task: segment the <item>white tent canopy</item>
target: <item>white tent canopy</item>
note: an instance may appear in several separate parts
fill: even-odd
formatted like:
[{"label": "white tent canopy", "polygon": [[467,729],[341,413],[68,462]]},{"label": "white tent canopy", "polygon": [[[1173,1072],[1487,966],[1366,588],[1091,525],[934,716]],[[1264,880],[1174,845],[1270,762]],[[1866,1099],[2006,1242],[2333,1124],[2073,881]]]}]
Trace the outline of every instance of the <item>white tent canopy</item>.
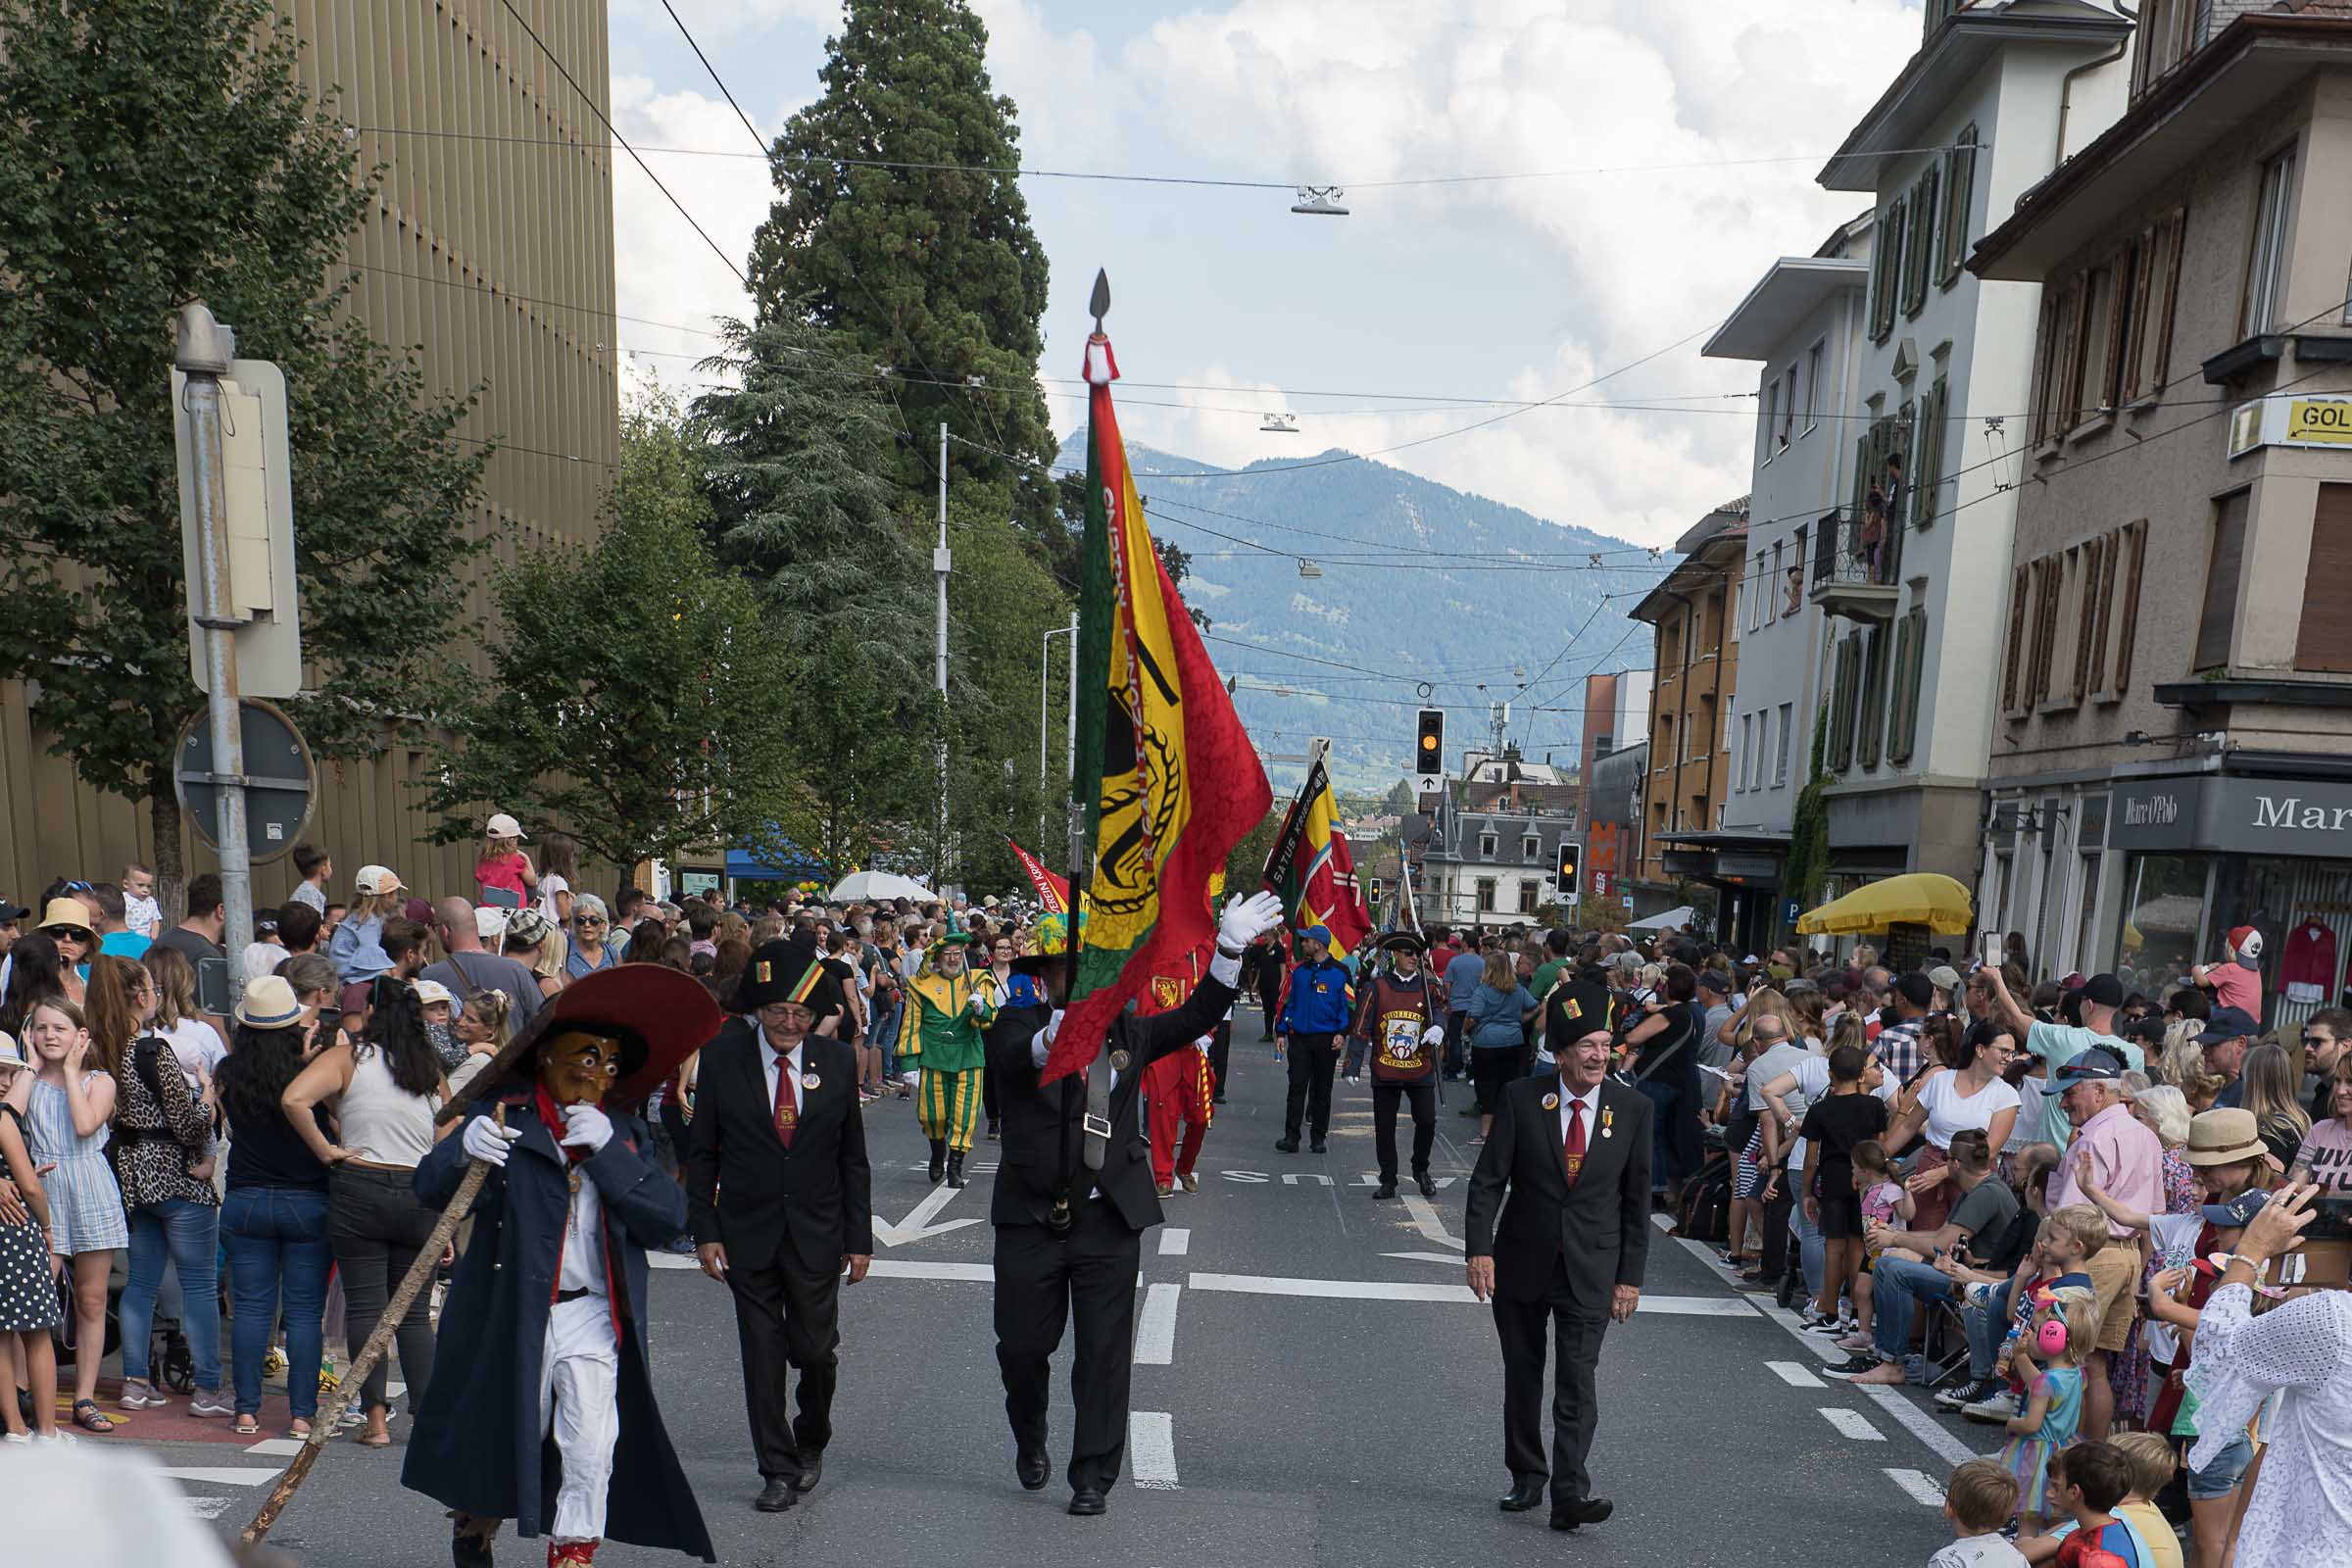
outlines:
[{"label": "white tent canopy", "polygon": [[1694,907],[1688,906],[1681,906],[1642,920],[1630,922],[1628,928],[1634,930],[1663,930],[1669,927],[1687,927],[1693,923],[1696,917]]}]

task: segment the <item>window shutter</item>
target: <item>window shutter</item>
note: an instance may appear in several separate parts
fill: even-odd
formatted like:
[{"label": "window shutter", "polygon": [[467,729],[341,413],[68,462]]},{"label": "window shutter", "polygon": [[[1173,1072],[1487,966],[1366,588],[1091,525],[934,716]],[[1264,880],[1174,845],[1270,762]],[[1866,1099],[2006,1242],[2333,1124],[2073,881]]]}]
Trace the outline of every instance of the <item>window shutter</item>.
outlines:
[{"label": "window shutter", "polygon": [[2118,404],[2130,404],[2140,395],[2145,359],[2144,348],[2149,336],[2148,306],[2156,291],[2152,286],[2158,230],[2148,229],[2129,254],[2132,260],[2131,299],[2129,303],[2130,342],[2118,346],[2121,357],[2117,398]]},{"label": "window shutter", "polygon": [[1861,763],[1866,768],[1875,768],[1880,762],[1886,716],[1887,647],[1888,638],[1886,630],[1874,628],[1867,632],[1867,650],[1862,701]]},{"label": "window shutter", "polygon": [[2071,678],[2067,698],[2079,704],[2089,689],[2090,660],[2097,619],[2098,586],[2101,574],[2104,546],[2104,539],[2094,539],[2081,549],[2081,592],[2075,632]]},{"label": "window shutter", "polygon": [[1940,285],[1947,288],[1956,281],[1965,262],[1973,211],[1973,193],[1978,134],[1973,122],[1958,133],[1954,145],[1946,155],[1945,186]]},{"label": "window shutter", "polygon": [[1947,380],[1939,377],[1932,387],[1923,405],[1915,469],[1913,476],[1916,499],[1917,525],[1923,529],[1932,525],[1938,510],[1946,428]]},{"label": "window shutter", "polygon": [[2298,671],[2352,671],[2352,598],[2346,597],[2345,584],[2352,581],[2352,484],[2325,483],[2319,485],[2295,661]]},{"label": "window shutter", "polygon": [[1850,635],[1840,642],[1836,660],[1833,698],[1831,745],[1832,770],[1842,771],[1851,766],[1853,759],[1853,722],[1856,636]]},{"label": "window shutter", "polygon": [[1923,310],[1932,267],[1936,228],[1938,169],[1931,164],[1915,183],[1910,196],[1911,217],[1904,268],[1903,307],[1906,318],[1916,318]]},{"label": "window shutter", "polygon": [[2051,428],[2055,384],[2055,342],[2059,318],[2060,295],[2045,289],[2040,305],[2035,356],[2029,404],[2032,419],[2031,441],[2036,445],[2046,438]]},{"label": "window shutter", "polygon": [[2054,662],[2060,593],[2063,574],[2061,558],[2052,556],[2035,563],[2036,586],[2032,676],[2027,694],[2027,705],[2031,707],[2046,699],[2049,692],[2052,666]]},{"label": "window shutter", "polygon": [[2127,692],[2131,675],[2138,598],[2145,553],[2148,524],[2144,519],[2126,525],[2124,532],[2130,551],[2130,563],[2122,587],[2122,605],[2118,620],[2114,646],[2113,692],[2120,700]]},{"label": "window shutter", "polygon": [[2021,564],[2013,568],[2002,680],[2002,707],[2005,711],[2014,712],[2020,710],[2026,624],[2031,578],[2029,567]]},{"label": "window shutter", "polygon": [[2223,499],[2217,509],[2200,622],[2191,665],[2192,671],[2227,665],[2230,657],[2242,560],[2249,492],[2242,489]]},{"label": "window shutter", "polygon": [[2151,290],[2151,303],[2158,312],[2153,324],[2155,349],[2147,383],[2147,390],[2156,391],[2166,384],[2179,288],[2185,225],[2185,207],[2176,210],[2169,220],[2169,232],[2159,231],[2157,249],[2164,256],[2161,303],[2157,303]]},{"label": "window shutter", "polygon": [[2065,435],[2081,420],[2084,379],[2080,347],[2087,329],[2087,317],[2091,291],[2087,272],[2079,274],[2061,309],[2063,323],[2057,360],[2053,368],[2057,390],[2054,405],[2053,435]]},{"label": "window shutter", "polygon": [[1900,623],[1896,652],[1893,703],[1889,716],[1888,761],[1899,764],[1908,762],[1914,751],[1924,657],[1925,608],[1916,606],[1907,612]]},{"label": "window shutter", "polygon": [[2090,645],[2089,665],[2085,689],[2088,694],[2105,690],[2110,628],[2124,531],[2117,528],[2101,538],[2098,547],[2098,569],[2094,578],[2095,595],[2088,638]]}]

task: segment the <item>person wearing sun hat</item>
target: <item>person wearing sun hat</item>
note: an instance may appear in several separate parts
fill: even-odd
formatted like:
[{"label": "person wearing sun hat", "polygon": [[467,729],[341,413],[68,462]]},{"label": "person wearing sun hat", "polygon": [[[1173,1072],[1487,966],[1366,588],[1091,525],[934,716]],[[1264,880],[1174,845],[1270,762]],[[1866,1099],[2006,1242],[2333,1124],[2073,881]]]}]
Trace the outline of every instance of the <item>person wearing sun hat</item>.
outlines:
[{"label": "person wearing sun hat", "polygon": [[[416,1412],[401,1482],[452,1510],[452,1558],[459,1568],[490,1568],[492,1539],[507,1518],[523,1538],[548,1536],[550,1568],[586,1568],[605,1538],[716,1560],[706,1524],[661,1418],[645,1337],[648,1249],[663,1247],[686,1228],[689,1206],[681,1187],[661,1170],[639,1109],[653,1087],[710,1035],[721,1015],[706,990],[686,974],[642,964],[601,972],[552,1000],[515,1046],[509,1077],[482,1085],[461,1135],[441,1139],[416,1169],[416,1194],[428,1207],[446,1208],[474,1160],[492,1166],[440,1316],[440,1353],[466,1375],[432,1378]],[[552,1440],[558,1461],[550,1472],[545,1448]]]},{"label": "person wearing sun hat", "polygon": [[985,1030],[996,1014],[996,984],[991,976],[971,973],[967,959],[970,935],[953,931],[929,946],[916,975],[909,981],[896,1053],[903,1062],[911,1057],[921,1069],[916,1101],[918,1122],[930,1144],[929,1180],[957,1188],[964,1186],[963,1161],[972,1144],[984,1098]]},{"label": "person wearing sun hat", "polygon": [[[817,1032],[844,1004],[839,982],[819,960],[781,939],[755,949],[733,998],[737,1014],[701,1053],[684,1168],[691,1225],[702,1271],[733,1292],[748,1419],[762,1489],[753,1506],[765,1513],[786,1511],[819,1483],[837,1378],[840,1288],[863,1279],[873,1251],[871,1186],[853,1046]],[[799,1373],[797,1419],[791,1401],[791,1373]]]}]

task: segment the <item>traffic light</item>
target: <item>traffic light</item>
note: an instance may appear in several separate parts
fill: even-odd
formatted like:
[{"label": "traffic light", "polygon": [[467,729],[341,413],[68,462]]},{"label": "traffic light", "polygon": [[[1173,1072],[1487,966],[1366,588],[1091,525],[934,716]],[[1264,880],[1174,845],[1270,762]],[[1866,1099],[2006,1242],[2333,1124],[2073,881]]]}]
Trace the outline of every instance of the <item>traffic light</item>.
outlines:
[{"label": "traffic light", "polygon": [[1382,878],[1375,876],[1368,879],[1370,904],[1376,910],[1382,899],[1384,890]]},{"label": "traffic light", "polygon": [[1578,891],[1578,876],[1582,846],[1563,838],[1557,849],[1556,889],[1563,898]]},{"label": "traffic light", "polygon": [[1424,777],[1436,777],[1444,772],[1444,713],[1442,710],[1425,708],[1418,710],[1415,772]]}]

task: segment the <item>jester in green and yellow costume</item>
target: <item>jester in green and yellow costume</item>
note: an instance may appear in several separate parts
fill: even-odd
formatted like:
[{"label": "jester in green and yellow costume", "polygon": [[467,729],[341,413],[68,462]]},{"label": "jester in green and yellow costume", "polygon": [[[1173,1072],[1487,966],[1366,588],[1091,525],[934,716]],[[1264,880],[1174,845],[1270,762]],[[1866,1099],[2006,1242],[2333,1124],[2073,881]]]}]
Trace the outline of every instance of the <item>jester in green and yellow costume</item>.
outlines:
[{"label": "jester in green and yellow costume", "polygon": [[963,1161],[972,1144],[982,1102],[985,1048],[981,1032],[996,1018],[995,984],[992,975],[971,973],[967,961],[968,934],[952,933],[931,944],[908,989],[897,1049],[900,1058],[914,1058],[920,1069],[917,1102],[917,1119],[930,1144],[929,1179],[957,1188],[964,1186]]}]

